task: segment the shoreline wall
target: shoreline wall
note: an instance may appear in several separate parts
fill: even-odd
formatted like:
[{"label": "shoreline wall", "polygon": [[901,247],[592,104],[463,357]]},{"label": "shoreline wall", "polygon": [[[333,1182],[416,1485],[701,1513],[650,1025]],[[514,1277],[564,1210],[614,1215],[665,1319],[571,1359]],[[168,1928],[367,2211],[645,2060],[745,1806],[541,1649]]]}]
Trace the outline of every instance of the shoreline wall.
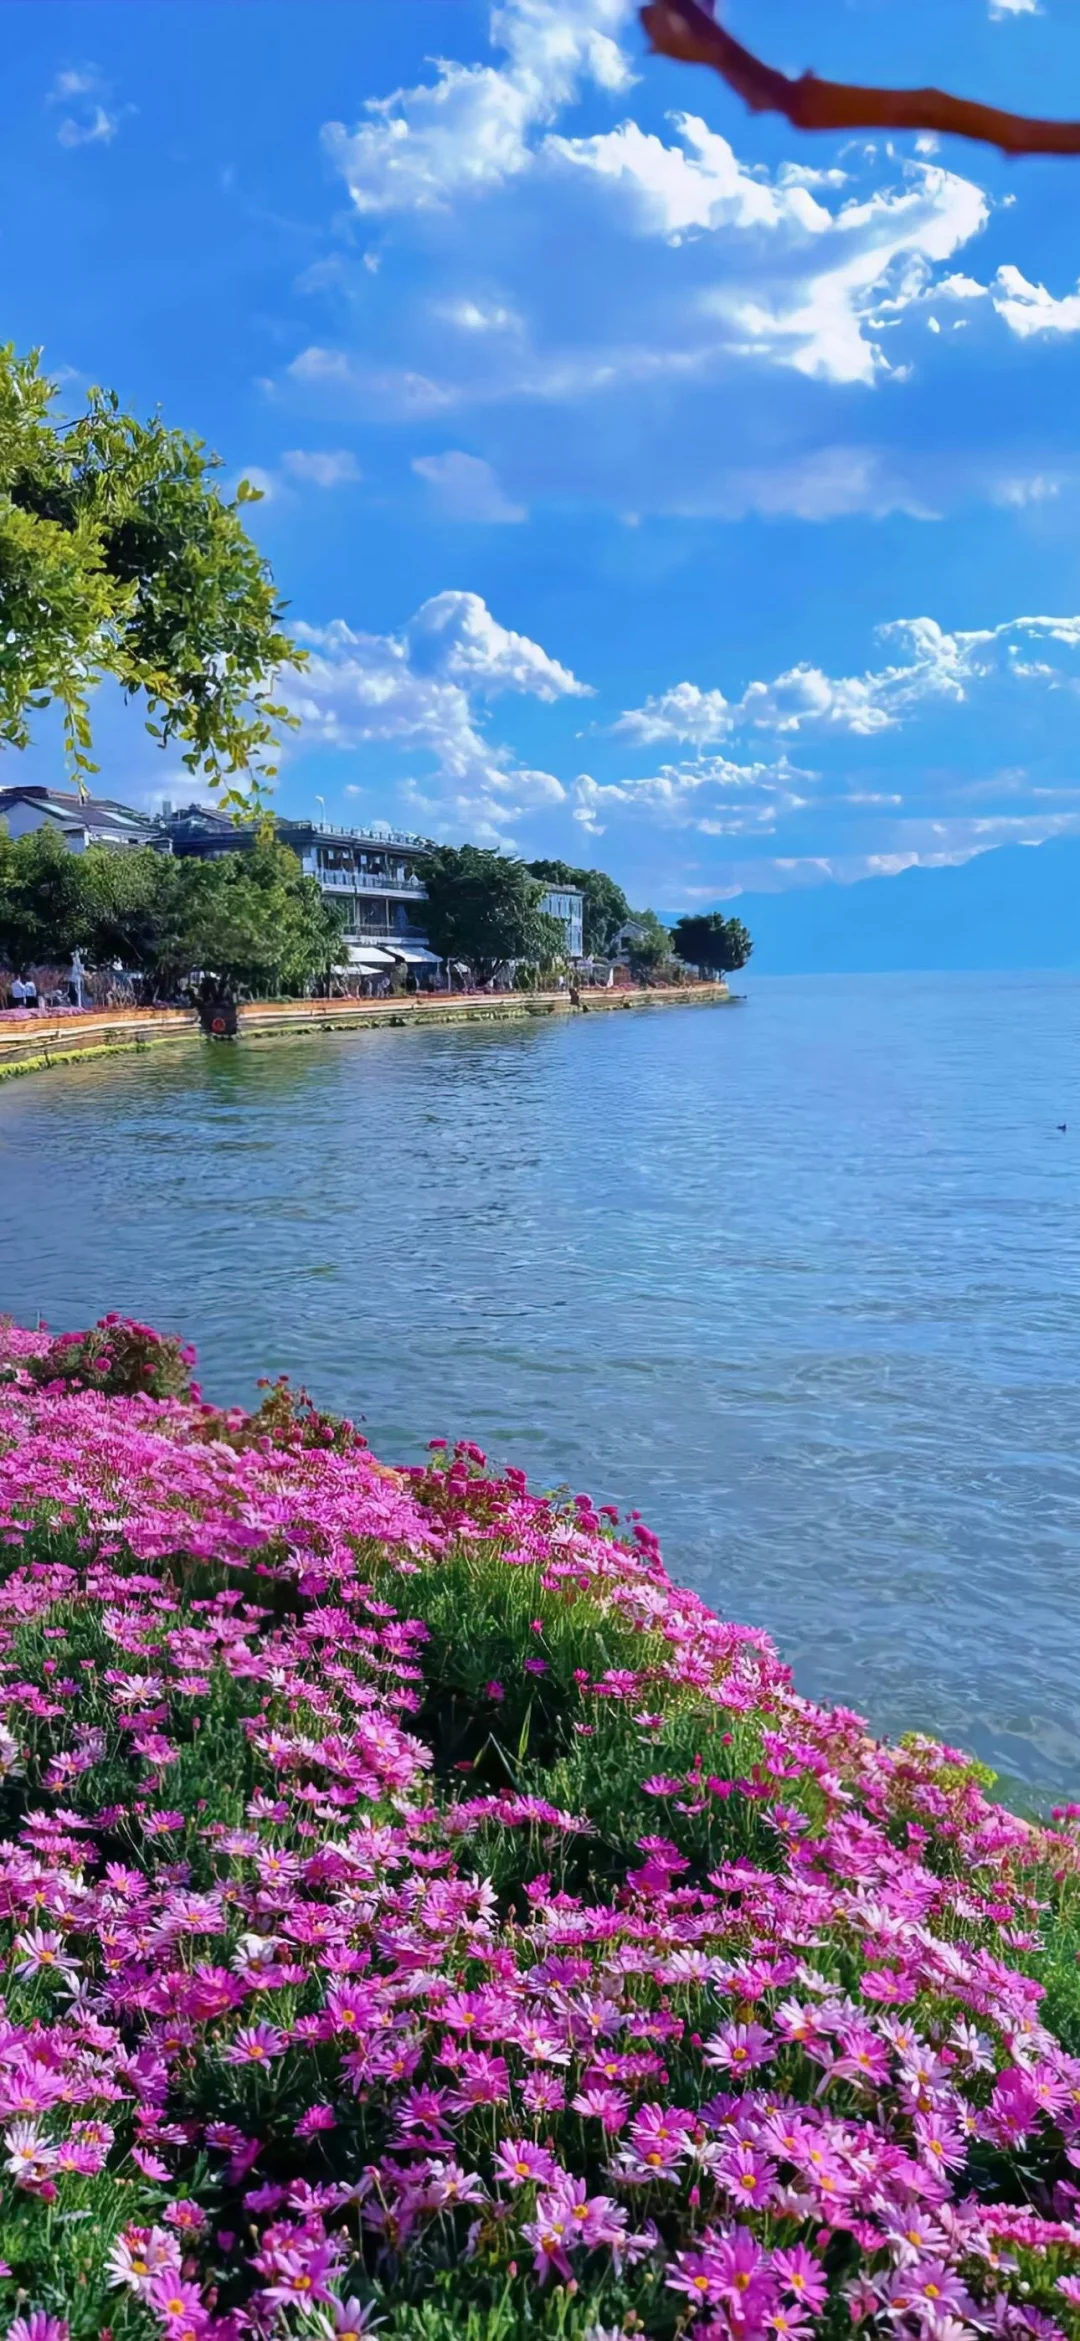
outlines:
[{"label": "shoreline wall", "polygon": [[[423,995],[376,1001],[319,1000],[247,1003],[239,1011],[241,1037],[261,1040],[291,1034],[473,1022],[494,1023],[557,1015],[638,1011],[660,1007],[735,1005],[736,998],[725,985],[710,982],[665,990],[626,989],[589,993],[581,1008],[575,1008],[568,993]],[[0,1015],[0,1080],[75,1062],[82,1058],[115,1055],[202,1037],[194,1014],[182,1009],[94,1010],[70,1015]]]}]

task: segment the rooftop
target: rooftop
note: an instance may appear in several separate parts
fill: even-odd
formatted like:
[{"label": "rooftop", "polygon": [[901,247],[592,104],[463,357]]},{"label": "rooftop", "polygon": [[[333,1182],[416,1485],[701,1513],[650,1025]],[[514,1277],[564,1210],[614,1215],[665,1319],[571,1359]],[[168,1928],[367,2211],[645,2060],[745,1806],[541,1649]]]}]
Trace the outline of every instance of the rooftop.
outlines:
[{"label": "rooftop", "polygon": [[42,786],[19,783],[0,788],[0,815],[17,804],[37,805],[56,818],[88,829],[103,830],[133,829],[151,834],[157,826],[153,818],[112,800],[80,795],[74,791],[61,791]]},{"label": "rooftop", "polygon": [[[275,816],[276,827],[281,834],[303,832],[326,842],[353,843],[361,841],[368,847],[407,847],[417,851],[426,849],[431,841],[417,834],[404,832],[387,826],[342,826],[305,817],[280,814]],[[189,823],[214,832],[234,829],[235,824],[215,807],[193,802],[189,806],[164,808],[160,824],[167,828]],[[245,835],[245,825],[241,825],[238,834]]]}]

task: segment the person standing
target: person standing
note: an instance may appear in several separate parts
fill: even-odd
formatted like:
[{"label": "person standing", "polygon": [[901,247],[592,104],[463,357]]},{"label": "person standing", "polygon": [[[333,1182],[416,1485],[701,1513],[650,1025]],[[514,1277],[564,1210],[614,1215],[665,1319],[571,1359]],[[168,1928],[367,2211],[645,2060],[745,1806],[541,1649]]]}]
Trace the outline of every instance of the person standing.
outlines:
[{"label": "person standing", "polygon": [[25,1007],[26,1001],[26,987],[21,977],[16,975],[9,987],[8,998],[8,1004],[13,1009],[21,1009]]}]

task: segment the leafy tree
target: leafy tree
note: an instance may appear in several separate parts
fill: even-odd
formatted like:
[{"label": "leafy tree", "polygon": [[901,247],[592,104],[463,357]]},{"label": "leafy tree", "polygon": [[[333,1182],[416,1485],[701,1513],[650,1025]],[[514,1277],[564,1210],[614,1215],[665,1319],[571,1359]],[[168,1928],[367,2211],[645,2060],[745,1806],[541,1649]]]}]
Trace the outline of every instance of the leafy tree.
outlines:
[{"label": "leafy tree", "polygon": [[432,846],[417,865],[427,893],[426,926],[431,947],[444,958],[468,961],[479,981],[489,981],[503,965],[514,960],[549,965],[565,956],[565,932],[562,922],[541,909],[545,886],[520,862],[487,848]]},{"label": "leafy tree", "polygon": [[129,969],[147,970],[154,966],[162,935],[170,920],[182,883],[182,863],[148,846],[120,849],[92,845],[77,861],[83,942],[93,962],[103,965],[118,960]]},{"label": "leafy tree", "polygon": [[677,922],[672,935],[673,946],[678,956],[690,965],[707,969],[718,975],[738,970],[746,964],[752,954],[752,940],[746,926],[736,918],[726,918],[719,912],[683,915]]},{"label": "leafy tree", "polygon": [[74,855],[56,831],[46,825],[13,841],[0,821],[0,958],[16,972],[65,957],[87,940],[80,879],[80,858]]},{"label": "leafy tree", "polygon": [[231,987],[243,986],[262,996],[299,991],[327,974],[340,953],[344,914],[340,907],[325,905],[315,878],[305,876],[296,855],[269,835],[258,835],[252,850],[204,861],[187,857],[176,862],[176,884],[163,905],[163,918],[154,943],[152,970],[163,987],[175,983],[198,968],[209,969]]},{"label": "leafy tree", "polygon": [[[92,389],[81,414],[66,422],[57,418],[57,385],[41,373],[39,352],[20,358],[9,344],[0,355],[0,744],[25,747],[33,714],[56,700],[62,706],[67,754],[78,776],[94,772],[89,697],[104,675],[115,677],[128,697],[144,695],[150,733],[163,746],[177,740],[189,770],[203,770],[225,803],[250,807],[274,772],[275,726],[293,719],[271,696],[274,670],[304,659],[282,630],[283,611],[268,567],[245,531],[239,509],[258,494],[243,480],[232,501],[221,496],[211,476],[220,461],[198,440],[155,419],[145,424],[122,412],[115,393]],[[249,788],[226,788],[230,775],[249,774]]]},{"label": "leafy tree", "polygon": [[669,959],[672,953],[672,940],[669,931],[651,909],[630,913],[638,931],[629,938],[628,950],[631,969],[636,974],[644,974],[653,971]]},{"label": "leafy tree", "polygon": [[340,907],[325,905],[316,881],[303,873],[297,857],[270,834],[258,833],[252,848],[208,861],[164,855],[151,848],[92,848],[74,855],[52,829],[43,828],[12,841],[0,825],[0,958],[17,969],[64,958],[78,945],[98,965],[115,959],[152,977],[161,989],[173,989],[196,968],[210,969],[230,986],[244,985],[257,993],[298,992],[325,975],[339,956],[344,915]]},{"label": "leafy tree", "polygon": [[621,888],[608,874],[600,870],[576,868],[560,860],[541,860],[527,864],[531,873],[549,885],[579,887],[584,897],[584,946],[586,954],[598,956],[606,954],[619,930],[630,915],[629,904]]}]

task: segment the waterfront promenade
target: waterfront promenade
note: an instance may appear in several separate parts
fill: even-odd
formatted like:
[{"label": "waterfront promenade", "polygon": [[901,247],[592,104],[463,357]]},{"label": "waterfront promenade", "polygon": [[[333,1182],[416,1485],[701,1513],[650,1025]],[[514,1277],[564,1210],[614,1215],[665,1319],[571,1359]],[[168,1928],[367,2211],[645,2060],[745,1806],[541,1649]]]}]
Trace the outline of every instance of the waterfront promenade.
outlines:
[{"label": "waterfront promenade", "polygon": [[[469,1022],[502,1022],[557,1015],[635,1011],[659,1007],[732,1005],[735,998],[724,984],[708,982],[660,988],[625,987],[589,992],[578,1007],[567,992],[418,994],[379,1000],[322,999],[247,1003],[239,1011],[241,1037],[253,1040],[382,1026],[398,1027]],[[0,1080],[93,1056],[203,1039],[195,1015],[185,1008],[0,1013]]]}]

